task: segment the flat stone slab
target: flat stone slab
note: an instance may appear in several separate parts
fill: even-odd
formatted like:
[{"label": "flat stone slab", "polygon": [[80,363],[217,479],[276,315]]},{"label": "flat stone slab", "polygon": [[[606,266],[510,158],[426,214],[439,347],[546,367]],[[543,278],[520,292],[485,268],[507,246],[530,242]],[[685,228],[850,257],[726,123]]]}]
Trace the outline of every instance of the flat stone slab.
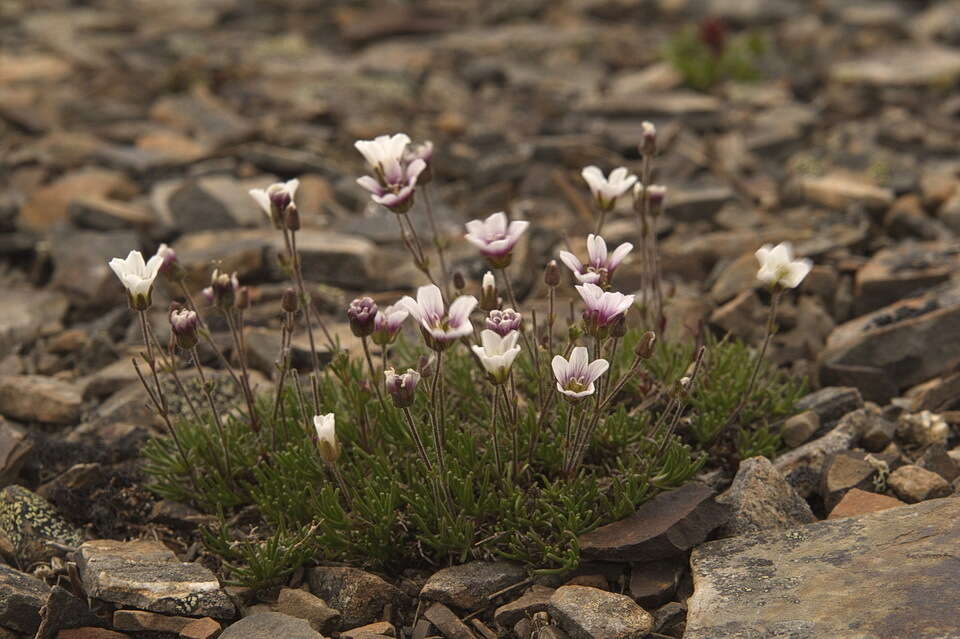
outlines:
[{"label": "flat stone slab", "polygon": [[218,579],[212,572],[198,563],[183,563],[176,558],[175,554],[158,541],[140,541],[122,542],[110,540],[95,540],[82,543],[79,551],[78,566],[85,593],[90,597],[140,609],[169,615],[208,616],[220,619],[231,619],[235,613],[235,606],[220,586]]},{"label": "flat stone slab", "polygon": [[950,497],[861,516],[824,521],[784,531],[764,531],[702,545],[693,551],[691,563],[695,592],[688,601],[689,611],[684,639],[888,639],[899,636],[914,639],[948,639],[960,637],[960,581],[956,578],[960,572],[960,498]]}]

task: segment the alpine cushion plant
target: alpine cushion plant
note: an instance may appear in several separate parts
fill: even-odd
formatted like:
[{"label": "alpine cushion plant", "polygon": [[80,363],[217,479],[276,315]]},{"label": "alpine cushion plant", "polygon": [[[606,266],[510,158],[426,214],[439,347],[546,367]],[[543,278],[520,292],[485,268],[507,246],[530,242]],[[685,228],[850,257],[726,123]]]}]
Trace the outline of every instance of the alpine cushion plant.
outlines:
[{"label": "alpine cushion plant", "polygon": [[[468,223],[465,237],[498,273],[486,273],[472,296],[462,276],[451,294],[448,274],[389,305],[358,296],[343,314],[362,346],[362,354],[346,353],[330,335],[305,290],[296,246],[295,181],[273,185],[254,195],[284,238],[292,286],[282,295],[282,335],[274,389],[269,396],[253,394],[245,360],[243,315],[251,299],[235,275],[214,271],[205,306],[195,304],[188,290],[168,315],[175,340],[165,348],[144,328],[153,383],[145,382],[169,431],[144,449],[156,493],[190,503],[221,520],[204,538],[209,548],[222,557],[238,581],[257,586],[274,584],[306,561],[331,560],[397,567],[495,557],[522,561],[539,571],[572,569],[578,561],[577,535],[625,516],[659,490],[681,484],[704,466],[709,443],[683,432],[683,425],[700,423],[690,407],[709,410],[698,398],[714,376],[734,375],[743,389],[752,370],[740,359],[717,368],[702,348],[679,351],[646,329],[634,295],[614,290],[613,274],[633,245],[624,242],[610,255],[602,237],[593,234],[588,240],[589,265],[573,268],[581,313],[563,327],[555,312],[555,292],[562,287],[558,264],[550,259],[544,271],[550,310],[539,322],[534,308],[522,308],[505,268],[529,222],[508,220],[502,211]],[[407,135],[399,134],[357,143],[378,185],[387,189],[415,162],[433,162],[433,145],[411,149]],[[196,352],[201,339],[213,344],[204,314],[221,313],[233,339],[235,360],[219,355],[229,376],[207,379]],[[181,383],[190,411],[175,414],[162,396],[181,363],[193,364],[201,378],[202,402]],[[290,352],[293,335],[303,329],[311,336],[312,365],[302,372],[292,369]],[[423,273],[434,281],[425,253],[412,238],[408,208],[396,211],[403,238]],[[319,326],[333,355],[320,367],[311,326]],[[259,515],[256,525],[242,531],[228,521],[248,506]],[[772,373],[745,393],[750,410],[778,376]],[[237,386],[243,409],[226,404],[217,390],[223,384]],[[710,348],[721,356],[730,348],[721,342]],[[649,188],[637,196],[649,204]]]}]

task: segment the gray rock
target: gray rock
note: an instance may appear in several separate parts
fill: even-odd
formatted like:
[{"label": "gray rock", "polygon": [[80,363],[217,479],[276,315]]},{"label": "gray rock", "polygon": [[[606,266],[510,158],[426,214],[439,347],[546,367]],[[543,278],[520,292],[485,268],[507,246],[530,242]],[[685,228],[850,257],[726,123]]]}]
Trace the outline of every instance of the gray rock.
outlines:
[{"label": "gray rock", "polygon": [[60,630],[87,627],[108,627],[110,622],[100,617],[91,611],[87,601],[75,596],[65,589],[59,586],[53,586],[40,612],[41,622],[36,635],[36,639],[56,639]]},{"label": "gray rock", "polygon": [[452,607],[470,611],[486,607],[490,604],[490,595],[522,581],[526,578],[526,571],[519,565],[504,561],[496,562],[476,561],[442,569],[431,576],[424,585],[419,596],[423,598],[440,602]]},{"label": "gray rock", "polygon": [[673,601],[665,604],[652,612],[654,619],[654,630],[657,632],[666,632],[675,637],[682,633],[684,628],[687,612],[687,607],[685,603]]},{"label": "gray rock", "polygon": [[356,627],[382,620],[383,607],[389,604],[397,605],[403,598],[402,592],[379,577],[358,568],[329,566],[320,566],[309,570],[309,582],[312,593],[324,600],[331,607],[341,612],[341,624],[346,627]]},{"label": "gray rock", "polygon": [[857,315],[873,311],[908,297],[920,294],[936,285],[947,281],[960,264],[960,248],[956,244],[907,242],[892,248],[879,251],[857,271],[855,279],[855,291],[854,308]]},{"label": "gray rock", "polygon": [[81,390],[69,382],[49,377],[37,375],[25,375],[21,376],[0,376],[0,414],[10,418],[23,421],[59,424],[76,424],[80,419],[83,400]]},{"label": "gray rock", "polygon": [[41,622],[40,609],[46,603],[50,589],[44,582],[32,576],[4,565],[0,565],[0,626],[20,632],[34,634],[38,629]]},{"label": "gray rock", "polygon": [[692,222],[711,219],[724,205],[733,199],[734,193],[728,186],[720,185],[683,188],[670,188],[666,202],[666,209],[671,218],[681,222]]},{"label": "gray rock", "polygon": [[685,639],[742,639],[746,637],[792,637],[808,639],[915,637],[951,637],[960,635],[960,618],[943,612],[960,606],[960,588],[944,550],[960,542],[960,499],[946,499],[862,516],[824,521],[781,532],[763,531],[701,545],[690,558],[695,590],[689,601]]},{"label": "gray rock", "polygon": [[104,231],[124,230],[133,228],[146,229],[153,225],[157,220],[150,212],[127,203],[98,197],[83,197],[71,201],[67,211],[72,223],[81,228]]},{"label": "gray rock", "polygon": [[732,511],[730,518],[721,528],[721,534],[732,536],[763,530],[777,530],[786,529],[817,521],[809,506],[766,457],[754,457],[742,461],[730,488],[716,498],[718,502],[729,505]]},{"label": "gray rock", "polygon": [[88,596],[118,604],[171,615],[208,616],[220,619],[232,618],[236,611],[233,603],[222,589],[214,573],[197,563],[181,563],[172,552],[161,543],[147,540],[127,542],[107,540],[94,540],[81,544],[77,562],[84,589]]},{"label": "gray rock", "polygon": [[805,177],[799,178],[790,186],[809,202],[842,211],[852,204],[860,204],[868,209],[883,210],[894,202],[894,192],[890,189],[876,186],[865,181],[856,180],[840,175],[827,175],[820,177]]},{"label": "gray rock", "polygon": [[335,630],[340,620],[340,612],[330,608],[323,600],[308,592],[298,589],[282,588],[277,600],[273,607],[275,611],[294,617],[306,620],[314,630],[325,633]]},{"label": "gray rock", "polygon": [[943,444],[932,444],[925,449],[923,456],[916,463],[925,469],[936,473],[949,482],[953,482],[958,477],[960,477],[960,463],[948,454]]},{"label": "gray rock", "polygon": [[0,491],[0,552],[12,561],[25,565],[46,561],[56,555],[61,555],[62,551],[50,546],[49,541],[61,546],[76,547],[83,541],[83,535],[80,529],[64,520],[54,506],[38,495],[20,485],[11,485]]},{"label": "gray rock", "polygon": [[829,66],[829,73],[831,80],[844,84],[871,87],[909,87],[920,88],[949,81],[960,76],[960,53],[953,49],[931,45],[911,45],[873,52],[860,59],[846,60]]},{"label": "gray rock", "polygon": [[433,603],[424,613],[424,617],[431,623],[439,629],[443,636],[449,639],[475,639],[475,635],[463,621],[447,607],[440,603]]},{"label": "gray rock", "polygon": [[108,261],[115,257],[125,258],[130,250],[141,248],[137,234],[129,231],[95,232],[70,230],[58,231],[50,236],[54,268],[51,284],[53,288],[66,294],[74,305],[86,308],[108,308],[125,302],[124,288],[108,265]]},{"label": "gray rock", "polygon": [[63,318],[67,310],[69,303],[66,297],[53,291],[45,290],[35,290],[22,287],[9,288],[3,287],[0,291],[3,301],[0,305],[0,359],[12,354],[22,345],[36,339],[45,327],[58,324]]},{"label": "gray rock", "polygon": [[529,617],[538,612],[545,611],[549,600],[554,591],[553,588],[538,585],[534,585],[520,597],[497,608],[494,613],[494,618],[497,624],[504,628],[511,628],[524,618]]},{"label": "gray rock", "polygon": [[796,407],[800,412],[809,410],[815,412],[823,425],[833,425],[847,414],[863,407],[863,400],[858,390],[854,387],[823,387],[809,394],[798,400]]},{"label": "gray rock", "polygon": [[246,617],[231,625],[220,635],[220,639],[276,639],[281,637],[285,639],[324,639],[323,635],[312,629],[307,621],[276,612],[261,612]]},{"label": "gray rock", "polygon": [[908,464],[894,470],[888,478],[887,483],[897,496],[909,503],[914,503],[926,500],[950,495],[954,491],[948,481],[936,473],[916,465]]},{"label": "gray rock", "polygon": [[783,424],[780,431],[781,436],[785,444],[791,448],[795,448],[808,440],[820,428],[820,420],[819,416],[816,412],[808,410],[788,418]]},{"label": "gray rock", "polygon": [[[254,227],[266,223],[265,213],[247,192],[253,185],[243,183],[229,176],[206,176],[189,180],[169,194],[168,207],[172,218],[171,222],[178,228],[186,232],[193,232],[241,227]],[[261,184],[262,180],[257,182],[256,187],[266,186]]]},{"label": "gray rock", "polygon": [[634,514],[622,520],[601,527],[580,537],[581,552],[584,558],[611,561],[651,561],[680,555],[705,540],[709,533],[724,523],[730,516],[729,506],[718,504],[714,499],[714,493],[708,486],[697,482],[689,482],[680,488],[662,493],[640,506]]},{"label": "gray rock", "polygon": [[242,140],[252,132],[253,126],[241,116],[231,110],[206,89],[198,89],[189,94],[164,96],[153,105],[150,115],[154,119],[175,127],[184,133],[209,142],[214,145],[219,145]]},{"label": "gray rock", "polygon": [[652,616],[627,596],[622,595],[584,586],[563,586],[558,588],[549,601],[548,610],[551,615],[569,635],[571,639],[641,639],[649,633],[653,626],[654,620]]},{"label": "gray rock", "polygon": [[897,423],[882,417],[880,418],[871,420],[862,434],[860,442],[864,449],[871,452],[882,452],[892,442],[896,429],[896,424]]},{"label": "gray rock", "polygon": [[865,408],[846,415],[835,428],[827,434],[782,455],[774,463],[774,467],[779,471],[802,498],[808,497],[818,488],[822,469],[826,460],[830,455],[851,448],[857,441],[872,420],[881,419],[879,413],[871,412]]},{"label": "gray rock", "polygon": [[0,487],[4,487],[15,481],[29,454],[33,449],[33,443],[25,437],[24,430],[10,423],[0,416]]}]

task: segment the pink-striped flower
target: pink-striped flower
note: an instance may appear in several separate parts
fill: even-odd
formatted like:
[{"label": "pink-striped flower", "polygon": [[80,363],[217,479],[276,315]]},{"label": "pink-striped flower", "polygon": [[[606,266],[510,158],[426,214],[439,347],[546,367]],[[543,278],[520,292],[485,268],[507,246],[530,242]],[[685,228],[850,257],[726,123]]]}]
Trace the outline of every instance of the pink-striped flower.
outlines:
[{"label": "pink-striped flower", "polygon": [[633,305],[635,295],[625,295],[619,292],[613,292],[605,291],[595,284],[586,283],[575,287],[581,296],[586,307],[583,313],[583,317],[590,333],[596,335],[606,330],[618,317],[622,315]]},{"label": "pink-striped flower", "polygon": [[467,233],[464,237],[477,247],[480,251],[490,262],[494,268],[503,268],[510,264],[512,250],[529,225],[529,222],[517,220],[508,223],[508,218],[504,212],[497,212],[482,220],[472,220],[466,224]]},{"label": "pink-striped flower", "polygon": [[400,133],[392,136],[383,135],[371,140],[357,140],[354,145],[364,157],[375,176],[363,176],[357,179],[357,183],[371,194],[372,200],[396,213],[405,213],[413,205],[415,188],[420,174],[428,167],[423,158],[405,155],[410,138],[405,134]]},{"label": "pink-striped flower", "polygon": [[522,323],[522,315],[511,308],[507,308],[502,310],[496,309],[491,310],[485,320],[485,327],[501,336],[505,336],[511,332],[520,330]]},{"label": "pink-striped flower", "polygon": [[266,216],[277,228],[281,228],[287,207],[292,204],[299,184],[298,178],[285,182],[273,183],[265,189],[253,189],[248,192],[260,206]]},{"label": "pink-striped flower", "polygon": [[605,359],[597,359],[590,363],[586,347],[578,346],[572,350],[569,360],[560,355],[556,355],[551,362],[552,368],[557,384],[557,390],[561,393],[570,401],[577,401],[595,392],[595,381],[608,370],[609,364]]},{"label": "pink-striped flower", "polygon": [[595,166],[587,166],[581,172],[582,177],[586,181],[599,208],[606,211],[612,210],[619,198],[629,191],[637,180],[636,175],[631,175],[625,167],[620,167],[611,171],[608,178],[604,176],[601,170]]},{"label": "pink-striped flower", "polygon": [[406,295],[399,302],[421,325],[421,329],[428,345],[435,350],[442,351],[459,338],[472,334],[473,328],[469,316],[479,301],[473,296],[461,296],[452,302],[448,311],[445,307],[440,289],[432,284],[418,288],[416,300]]},{"label": "pink-striped flower", "polygon": [[614,272],[633,248],[632,243],[622,243],[609,255],[604,238],[598,235],[590,234],[587,239],[588,262],[584,265],[573,253],[566,251],[560,251],[559,256],[562,262],[569,268],[580,283],[590,283],[605,287],[610,283]]},{"label": "pink-striped flower", "polygon": [[399,303],[379,310],[374,319],[374,330],[371,336],[372,341],[376,344],[382,346],[391,344],[396,340],[403,323],[409,315],[409,312],[403,308],[402,309]]}]

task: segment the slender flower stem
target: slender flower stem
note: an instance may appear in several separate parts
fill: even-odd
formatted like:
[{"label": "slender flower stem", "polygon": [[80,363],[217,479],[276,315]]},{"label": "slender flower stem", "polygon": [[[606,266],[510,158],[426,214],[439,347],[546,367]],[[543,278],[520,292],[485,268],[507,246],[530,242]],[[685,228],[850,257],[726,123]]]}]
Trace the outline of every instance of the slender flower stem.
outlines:
[{"label": "slender flower stem", "polygon": [[491,396],[491,410],[490,429],[492,433],[493,444],[496,468],[498,477],[502,477],[502,463],[500,453],[497,420],[497,411],[499,388],[498,386],[493,386],[493,392]]},{"label": "slender flower stem", "polygon": [[208,402],[221,443],[224,460],[224,467],[225,477],[229,482],[233,475],[227,445],[227,441],[223,424],[218,410],[211,392],[211,388],[208,384],[195,346],[190,351],[194,365],[198,372],[204,394]]},{"label": "slender flower stem", "polygon": [[224,315],[233,338],[237,355],[241,368],[241,387],[247,406],[252,430],[257,434],[260,430],[260,426],[256,411],[254,397],[249,382],[249,373],[246,362],[246,354],[244,350],[244,344],[241,333],[243,327],[238,327],[233,314],[230,309],[224,309]]},{"label": "slender flower stem", "polygon": [[[314,338],[311,315],[312,301],[306,290],[302,272],[302,267],[296,241],[296,231],[290,230],[289,235],[289,241],[288,246],[295,280],[304,310],[304,317],[310,346],[313,370],[314,373],[318,373],[320,369],[319,357]],[[319,388],[315,381],[312,385],[316,405],[320,406]],[[321,324],[328,341],[328,346],[332,353],[335,347],[325,327]],[[284,229],[284,238],[289,233]]]},{"label": "slender flower stem", "polygon": [[204,320],[200,311],[183,280],[181,279],[179,283],[180,288],[189,306],[197,315],[201,328],[200,333],[217,356],[236,384],[240,387],[240,381],[235,371],[229,361],[212,338],[212,334]]},{"label": "slender flower stem", "polygon": [[444,459],[443,448],[444,443],[442,418],[440,412],[440,407],[441,401],[438,390],[442,376],[442,371],[443,351],[437,350],[437,366],[432,384],[431,391],[432,419],[434,434],[434,441],[436,448],[436,453],[438,468],[443,477],[444,484],[446,481],[446,468]]},{"label": "slender flower stem", "polygon": [[428,471],[431,473],[433,472],[433,465],[429,458],[427,451],[422,438],[416,426],[409,408],[405,407],[400,410],[404,416],[410,435],[416,446],[422,462]]},{"label": "slender flower stem", "polygon": [[290,367],[292,336],[294,324],[293,313],[286,312],[281,333],[280,376],[278,380],[275,396],[273,415],[274,423],[278,419],[286,377]]},{"label": "slender flower stem", "polygon": [[445,293],[448,300],[452,298],[449,288],[450,284],[450,279],[444,251],[443,241],[438,231],[433,211],[432,201],[430,195],[430,188],[427,184],[423,190],[423,198],[427,217],[432,231],[434,243],[438,256],[443,284],[442,288]]},{"label": "slender flower stem", "polygon": [[[371,377],[372,384],[377,395],[379,403],[384,414],[387,414],[387,408],[380,385],[378,381],[375,368],[373,364],[372,358],[369,347],[367,336],[362,336],[361,341],[366,361]],[[361,433],[365,450],[369,447],[368,435],[365,431]]]},{"label": "slender flower stem", "polygon": [[572,418],[574,410],[574,403],[570,402],[568,408],[565,424],[564,433],[563,458],[563,467],[565,470],[567,460],[571,446],[572,430]]},{"label": "slender flower stem", "polygon": [[596,235],[600,235],[602,231],[604,225],[606,213],[606,209],[600,208],[598,216],[597,221],[595,232]]},{"label": "slender flower stem", "polygon": [[348,510],[353,510],[352,504],[352,500],[349,489],[336,462],[329,462],[327,464],[335,478],[342,494]]}]

